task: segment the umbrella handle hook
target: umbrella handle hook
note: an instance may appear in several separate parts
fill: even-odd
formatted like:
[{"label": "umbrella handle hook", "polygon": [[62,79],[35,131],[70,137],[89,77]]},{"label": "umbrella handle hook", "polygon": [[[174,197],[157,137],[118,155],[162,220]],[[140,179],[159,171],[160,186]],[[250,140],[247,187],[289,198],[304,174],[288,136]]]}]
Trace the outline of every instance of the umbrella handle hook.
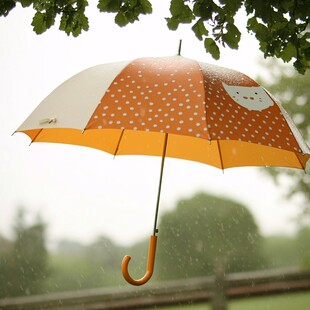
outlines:
[{"label": "umbrella handle hook", "polygon": [[131,260],[131,257],[127,255],[123,258],[122,265],[122,272],[123,276],[127,282],[133,285],[137,286],[142,285],[149,281],[153,273],[155,259],[157,236],[153,235],[150,237],[148,254],[147,269],[145,275],[141,278],[137,280],[134,279],[129,275],[128,268],[129,261]]}]

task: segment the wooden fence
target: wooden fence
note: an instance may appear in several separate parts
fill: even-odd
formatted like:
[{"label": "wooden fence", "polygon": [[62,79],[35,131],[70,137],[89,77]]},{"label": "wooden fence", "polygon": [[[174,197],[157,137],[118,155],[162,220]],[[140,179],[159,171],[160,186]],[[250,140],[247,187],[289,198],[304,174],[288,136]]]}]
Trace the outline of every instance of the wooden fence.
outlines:
[{"label": "wooden fence", "polygon": [[[157,308],[170,305],[174,305],[198,303],[210,301],[213,295],[214,281],[213,277],[198,278],[154,283],[141,287],[103,288],[69,292],[53,293],[45,295],[0,299],[0,310],[6,310],[10,309],[19,310],[53,309],[62,310],[73,310],[122,309],[138,309]],[[228,299],[264,295],[287,293],[305,290],[310,290],[310,271],[291,270],[281,270],[252,272],[226,275],[225,280],[226,295]]]}]

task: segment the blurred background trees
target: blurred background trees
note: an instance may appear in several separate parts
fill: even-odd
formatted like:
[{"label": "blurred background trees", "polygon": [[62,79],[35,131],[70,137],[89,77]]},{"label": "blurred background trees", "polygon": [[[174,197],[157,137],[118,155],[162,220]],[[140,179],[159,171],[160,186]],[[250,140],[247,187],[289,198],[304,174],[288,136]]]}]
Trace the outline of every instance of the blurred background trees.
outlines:
[{"label": "blurred background trees", "polygon": [[120,264],[125,251],[124,247],[116,245],[109,239],[103,236],[99,236],[94,242],[88,245],[84,245],[74,241],[63,240],[59,242],[57,248],[50,252],[50,261],[51,273],[49,277],[45,282],[45,287],[46,291],[65,291],[116,285],[121,282]]},{"label": "blurred background trees", "polygon": [[215,269],[221,268],[227,273],[261,269],[267,265],[262,254],[262,238],[253,217],[245,206],[231,200],[217,197],[203,193],[200,193],[189,199],[180,200],[174,210],[164,215],[161,219],[159,230],[160,232],[160,242],[158,246],[158,257],[156,263],[157,274],[158,278],[162,280],[204,276],[213,274]]},{"label": "blurred background trees", "polygon": [[26,223],[23,209],[20,209],[17,215],[14,228],[15,237],[13,243],[2,238],[2,242],[5,246],[4,251],[1,246],[0,259],[0,297],[15,296],[37,294],[42,292],[42,286],[48,275],[48,254],[46,249],[45,232],[45,224],[39,219],[33,225],[27,225]]},{"label": "blurred background trees", "polygon": [[298,255],[300,259],[299,263],[301,268],[306,269],[310,269],[310,226],[303,226],[299,231],[297,235],[297,247]]},{"label": "blurred background trees", "polygon": [[[249,210],[243,205],[235,201],[214,196],[204,193],[198,193],[192,197],[181,199],[171,211],[161,216],[159,229],[160,233],[153,281],[205,276],[214,274],[216,269],[226,273],[265,269],[296,267],[310,269],[310,226],[302,226],[295,236],[262,236]],[[20,211],[16,217],[14,228],[14,240],[10,240],[0,237],[0,298],[101,287],[127,285],[121,276],[120,264],[125,253],[134,256],[130,265],[130,273],[135,277],[140,277],[145,273],[148,245],[148,239],[141,240],[128,248],[116,244],[108,238],[100,235],[93,243],[85,245],[75,241],[61,240],[56,247],[47,251],[47,242],[45,237],[46,225],[39,217],[31,225],[25,221],[25,211]]]}]

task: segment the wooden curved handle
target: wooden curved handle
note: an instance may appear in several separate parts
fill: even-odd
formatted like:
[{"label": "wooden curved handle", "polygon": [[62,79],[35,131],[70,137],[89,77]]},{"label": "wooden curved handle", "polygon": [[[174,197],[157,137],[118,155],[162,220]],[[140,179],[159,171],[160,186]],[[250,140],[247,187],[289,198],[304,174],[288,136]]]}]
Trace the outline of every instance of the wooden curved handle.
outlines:
[{"label": "wooden curved handle", "polygon": [[148,256],[147,269],[145,275],[141,278],[137,280],[134,279],[129,275],[128,268],[129,261],[131,260],[131,257],[127,255],[123,258],[122,265],[122,272],[123,276],[127,282],[133,285],[137,286],[142,285],[149,281],[153,273],[155,258],[157,240],[157,236],[153,235],[150,238]]}]

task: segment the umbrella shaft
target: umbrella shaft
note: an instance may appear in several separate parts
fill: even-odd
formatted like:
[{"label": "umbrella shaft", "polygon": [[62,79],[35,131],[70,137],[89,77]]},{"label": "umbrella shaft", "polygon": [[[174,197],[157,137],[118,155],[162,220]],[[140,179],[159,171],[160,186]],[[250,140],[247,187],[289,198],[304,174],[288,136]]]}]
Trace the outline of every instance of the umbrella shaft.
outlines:
[{"label": "umbrella shaft", "polygon": [[158,191],[156,207],[154,224],[153,235],[155,236],[158,231],[157,226],[157,221],[159,208],[161,189],[162,181],[164,166],[165,159],[167,146],[168,140],[168,135],[169,134],[165,133],[164,144],[163,148],[161,165],[160,176],[159,180]]}]

